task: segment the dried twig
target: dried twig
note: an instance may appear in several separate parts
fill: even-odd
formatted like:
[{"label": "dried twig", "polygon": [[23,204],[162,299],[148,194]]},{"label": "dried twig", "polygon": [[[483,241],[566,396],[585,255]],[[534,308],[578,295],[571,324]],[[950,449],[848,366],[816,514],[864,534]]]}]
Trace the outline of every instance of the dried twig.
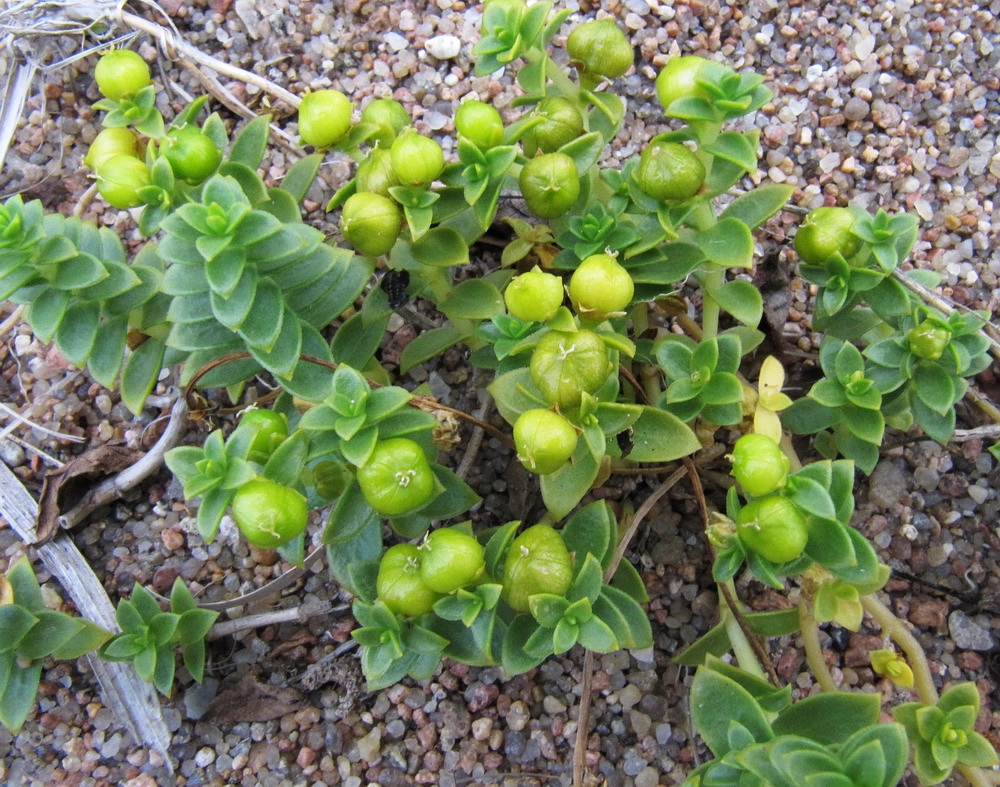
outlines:
[{"label": "dried twig", "polygon": [[205,639],[214,640],[245,630],[293,622],[304,622],[313,617],[317,617],[335,611],[344,611],[350,608],[347,604],[336,607],[328,601],[320,603],[305,603],[288,609],[276,610],[220,622],[215,624],[210,630]]},{"label": "dried twig", "polygon": [[[586,650],[582,670],[581,685],[582,691],[578,716],[578,726],[574,745],[573,768],[573,787],[581,787],[583,783],[587,742],[587,730],[589,726],[590,696],[592,692],[593,662],[592,651]],[[640,525],[662,496],[666,494],[689,471],[687,466],[678,469],[658,486],[643,502],[632,518],[618,542],[614,555],[604,575],[604,582],[610,582],[616,571],[632,538]]]},{"label": "dried twig", "polygon": [[154,446],[135,464],[113,477],[104,481],[89,491],[75,507],[59,517],[59,525],[63,528],[72,528],[97,508],[119,498],[124,492],[134,487],[160,468],[165,453],[179,442],[187,419],[187,406],[183,398],[178,397],[174,404],[168,423],[163,434]]},{"label": "dried twig", "polygon": [[[162,755],[167,769],[171,769],[168,755],[171,736],[162,715],[161,708],[151,685],[141,680],[131,664],[103,661],[92,654],[85,657],[99,683],[104,704],[114,712],[116,717],[131,733],[135,741],[155,750]],[[65,589],[82,616],[109,630],[117,630],[114,608],[100,581],[68,535],[63,532],[49,543],[37,546],[37,554],[49,572]],[[0,509],[9,524],[26,543],[34,539],[38,510],[36,502],[4,463],[0,462]]]}]

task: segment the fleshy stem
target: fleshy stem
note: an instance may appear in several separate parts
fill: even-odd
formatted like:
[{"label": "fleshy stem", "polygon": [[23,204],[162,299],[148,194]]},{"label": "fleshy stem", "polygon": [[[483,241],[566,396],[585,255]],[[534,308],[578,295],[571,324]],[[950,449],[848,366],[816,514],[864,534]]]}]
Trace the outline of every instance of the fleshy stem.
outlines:
[{"label": "fleshy stem", "polygon": [[762,665],[749,639],[744,632],[730,602],[730,596],[735,597],[735,589],[731,580],[719,585],[720,595],[720,619],[724,622],[724,626],[732,648],[741,669],[765,680],[770,680]]},{"label": "fleshy stem", "polygon": [[938,694],[933,682],[928,661],[921,645],[901,621],[893,614],[891,610],[874,595],[867,595],[860,599],[865,610],[878,624],[883,631],[906,652],[915,680],[915,687],[922,702],[932,704],[937,702]]},{"label": "fleshy stem", "polygon": [[804,597],[799,603],[798,613],[800,629],[806,654],[806,659],[810,668],[824,692],[835,692],[837,688],[823,656],[818,633],[818,627],[807,602]]}]

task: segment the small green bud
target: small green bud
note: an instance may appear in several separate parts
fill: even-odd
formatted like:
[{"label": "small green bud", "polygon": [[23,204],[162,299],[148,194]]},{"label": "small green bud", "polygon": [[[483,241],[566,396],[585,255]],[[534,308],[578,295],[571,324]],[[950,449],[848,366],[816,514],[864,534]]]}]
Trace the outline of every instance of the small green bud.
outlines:
[{"label": "small green bud", "polygon": [[556,218],[567,212],[576,202],[580,193],[580,182],[579,175],[575,162],[568,155],[556,152],[542,155],[528,161],[523,167],[519,176],[519,186],[529,209],[541,218],[548,219]]},{"label": "small green bud", "polygon": [[474,100],[469,100],[462,103],[457,109],[454,122],[456,130],[482,150],[488,150],[498,145],[503,141],[504,129],[502,117],[496,108],[483,102]]},{"label": "small green bud", "polygon": [[302,98],[298,113],[298,128],[300,137],[304,143],[320,148],[328,148],[340,141],[350,131],[352,107],[350,101],[341,91],[327,89],[309,93]]},{"label": "small green bud", "polygon": [[543,271],[536,266],[531,270],[512,279],[504,293],[504,299],[508,310],[511,315],[527,322],[545,322],[553,317],[563,302],[563,283],[560,277]]},{"label": "small green bud", "polygon": [[520,415],[514,426],[513,433],[518,458],[525,468],[540,475],[552,473],[564,466],[574,452],[578,439],[577,431],[565,417],[551,410],[538,408],[526,411]]},{"label": "small green bud", "polygon": [[696,195],[706,178],[706,169],[694,152],[682,144],[673,142],[654,142],[645,148],[640,158],[640,164],[636,175],[638,184],[643,191],[655,199],[664,202],[683,201]]},{"label": "small green bud", "polygon": [[624,74],[632,65],[634,58],[634,50],[623,32],[614,21],[606,19],[587,22],[572,30],[567,40],[566,46],[571,59],[583,72],[609,79],[614,79]]},{"label": "small green bud", "polygon": [[575,309],[580,316],[599,321],[624,313],[624,309],[630,304],[634,294],[634,285],[631,274],[610,255],[605,253],[593,255],[583,260],[571,277],[569,285],[569,295]]},{"label": "small green bud", "polygon": [[411,119],[405,108],[399,101],[392,99],[377,99],[368,104],[363,110],[361,116],[361,122],[376,125],[379,129],[371,138],[372,142],[386,149],[391,145],[399,133],[411,123]]},{"label": "small green bud", "polygon": [[340,227],[345,238],[363,255],[372,257],[384,254],[391,250],[399,236],[402,224],[402,214],[397,204],[387,197],[367,192],[360,192],[351,196],[343,205]]}]

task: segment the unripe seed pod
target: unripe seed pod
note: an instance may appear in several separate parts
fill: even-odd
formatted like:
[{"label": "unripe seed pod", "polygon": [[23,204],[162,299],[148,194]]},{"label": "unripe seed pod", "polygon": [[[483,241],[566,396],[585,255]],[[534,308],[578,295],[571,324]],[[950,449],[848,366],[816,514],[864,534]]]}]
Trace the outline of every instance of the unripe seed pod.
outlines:
[{"label": "unripe seed pod", "polygon": [[583,317],[599,321],[621,313],[630,304],[634,294],[634,283],[630,274],[610,255],[605,253],[593,255],[583,260],[571,277],[569,285],[569,294],[575,310]]},{"label": "unripe seed pod", "polygon": [[815,265],[823,265],[834,253],[840,253],[846,260],[855,255],[861,248],[861,240],[851,232],[856,218],[849,208],[838,207],[820,207],[809,212],[804,223],[799,227],[794,240],[795,249],[804,262]]},{"label": "unripe seed pod", "polygon": [[529,369],[532,380],[545,399],[565,410],[579,407],[583,392],[593,395],[604,383],[613,369],[603,340],[595,333],[584,329],[574,332],[550,331],[540,339],[529,362]]},{"label": "unripe seed pod", "polygon": [[378,148],[371,150],[365,159],[359,163],[356,174],[357,193],[370,192],[385,197],[390,197],[389,188],[399,185],[399,180],[392,167],[390,150]]},{"label": "unripe seed pod", "polygon": [[545,153],[555,152],[563,145],[580,136],[584,129],[583,117],[576,105],[566,98],[559,96],[552,96],[541,101],[531,114],[541,118],[541,122],[531,127],[525,134],[523,139],[527,156],[533,156],[538,149]]},{"label": "unripe seed pod", "polygon": [[536,266],[533,269],[512,279],[504,293],[504,299],[508,310],[511,315],[527,322],[544,322],[554,317],[563,301],[564,294],[562,279],[558,276],[544,272]]},{"label": "unripe seed pod", "polygon": [[907,336],[908,345],[911,352],[919,357],[930,360],[936,360],[940,358],[950,342],[952,333],[932,319],[926,319],[909,331]]},{"label": "unripe seed pod", "polygon": [[575,162],[568,155],[556,152],[539,156],[530,160],[523,166],[519,178],[520,189],[529,209],[541,218],[550,219],[563,215],[574,205],[580,195],[580,184],[579,175]]},{"label": "unripe seed pod", "polygon": [[429,184],[439,176],[444,168],[444,160],[442,148],[435,140],[422,136],[414,130],[407,130],[396,138],[390,149],[392,166],[401,183],[410,186],[419,186]]},{"label": "unripe seed pod", "polygon": [[308,507],[305,497],[295,490],[266,478],[256,478],[241,487],[232,500],[232,513],[237,525],[249,543],[264,549],[276,548],[296,538],[305,531],[308,517]]},{"label": "unripe seed pod", "polygon": [[170,133],[163,145],[163,154],[177,177],[192,183],[201,182],[214,173],[222,159],[222,153],[211,139],[199,129],[189,126]]},{"label": "unripe seed pod", "polygon": [[671,58],[658,75],[656,81],[656,90],[662,106],[667,113],[672,102],[678,99],[691,97],[708,98],[708,93],[698,83],[698,79],[704,79],[714,72],[718,73],[724,70],[724,66],[697,56],[682,56]]},{"label": "unripe seed pod", "polygon": [[485,565],[485,550],[474,536],[454,528],[443,528],[429,532],[424,543],[418,547],[421,554],[420,574],[426,586],[439,593],[448,593],[471,584],[483,573]]},{"label": "unripe seed pod", "polygon": [[402,214],[397,204],[387,197],[367,192],[360,192],[351,196],[343,206],[340,227],[345,238],[364,256],[379,256],[391,250],[399,235],[402,223]]},{"label": "unripe seed pod", "polygon": [[298,112],[298,128],[300,137],[304,143],[320,148],[326,148],[334,145],[342,139],[350,129],[352,108],[350,100],[341,92],[333,89],[314,91],[303,97]]},{"label": "unripe seed pod", "polygon": [[414,441],[404,438],[393,438],[377,444],[366,464],[358,469],[357,478],[365,499],[373,509],[387,516],[395,516],[418,508],[428,502],[433,495],[435,487],[435,476],[422,449]]},{"label": "unripe seed pod", "polygon": [[125,98],[130,98],[142,88],[151,84],[150,70],[143,58],[134,51],[121,49],[110,51],[101,56],[94,70],[95,80],[101,93],[109,99],[118,102]]},{"label": "unripe seed pod", "polygon": [[441,595],[426,586],[421,576],[421,554],[417,546],[410,544],[398,544],[386,550],[380,562],[376,583],[377,597],[394,613],[407,616],[416,616],[428,613]]},{"label": "unripe seed pod", "polygon": [[551,410],[538,408],[526,411],[520,415],[514,426],[513,433],[518,458],[525,468],[540,475],[551,473],[563,467],[572,455],[577,445],[578,433],[569,421],[563,416]]},{"label": "unripe seed pod", "polygon": [[469,100],[462,103],[456,111],[454,121],[456,130],[463,136],[471,141],[482,150],[487,150],[498,145],[503,141],[504,129],[502,117],[496,108],[483,102],[474,100]]},{"label": "unripe seed pod", "polygon": [[92,142],[84,159],[84,164],[92,170],[97,171],[104,162],[117,155],[126,155],[138,158],[141,152],[138,136],[131,129],[124,127],[113,127],[102,130]]},{"label": "unripe seed pod", "polygon": [[766,559],[779,564],[795,560],[803,554],[808,541],[808,528],[801,510],[794,502],[777,494],[751,501],[742,508],[737,518],[737,533],[744,546],[756,552]]},{"label": "unripe seed pod", "polygon": [[503,571],[502,596],[513,609],[519,612],[530,611],[529,600],[532,595],[546,593],[562,596],[570,589],[573,574],[572,559],[560,534],[550,526],[539,524],[527,529],[514,540],[507,552]]},{"label": "unripe seed pod", "polygon": [[646,147],[640,158],[640,163],[636,176],[638,184],[643,191],[655,199],[665,202],[670,202],[686,200],[696,195],[706,178],[706,169],[694,152],[682,144],[673,142],[655,142]]},{"label": "unripe seed pod", "polygon": [[634,59],[634,50],[622,30],[612,20],[605,19],[587,22],[573,29],[568,37],[566,45],[570,57],[584,72],[609,79],[614,79],[624,74],[632,64]]},{"label": "unripe seed pod", "polygon": [[732,455],[733,475],[747,493],[755,497],[762,497],[771,493],[784,485],[790,468],[790,460],[772,438],[763,434],[753,433],[744,435],[737,440]]},{"label": "unripe seed pod", "polygon": [[361,123],[369,123],[378,126],[378,131],[369,139],[384,149],[388,148],[402,130],[411,124],[411,119],[404,106],[398,101],[394,99],[378,99],[366,105],[361,115]]},{"label": "unripe seed pod", "polygon": [[120,209],[132,208],[144,204],[137,191],[150,184],[150,173],[145,163],[130,155],[116,155],[104,161],[96,174],[96,183],[98,191],[108,204]]}]

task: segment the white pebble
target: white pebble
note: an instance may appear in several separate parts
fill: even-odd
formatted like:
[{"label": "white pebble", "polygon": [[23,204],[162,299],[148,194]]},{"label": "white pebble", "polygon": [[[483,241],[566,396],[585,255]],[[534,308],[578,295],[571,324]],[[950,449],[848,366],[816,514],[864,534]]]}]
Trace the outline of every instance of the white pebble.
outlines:
[{"label": "white pebble", "polygon": [[925,199],[919,198],[914,203],[914,207],[919,216],[926,221],[930,221],[933,217],[933,209],[929,202]]},{"label": "white pebble", "polygon": [[876,40],[874,36],[870,34],[865,34],[858,37],[854,46],[854,51],[857,58],[862,60],[872,54],[875,48]]},{"label": "white pebble", "polygon": [[194,759],[195,765],[199,768],[205,768],[215,760],[215,753],[213,749],[209,747],[204,747],[197,752]]},{"label": "white pebble", "polygon": [[425,44],[425,50],[434,57],[440,60],[445,60],[455,58],[459,54],[461,47],[461,41],[457,36],[447,34],[432,37],[427,40]]},{"label": "white pebble", "polygon": [[399,34],[394,32],[390,32],[385,35],[385,42],[391,51],[395,52],[403,50],[408,46],[408,42],[406,38]]}]

